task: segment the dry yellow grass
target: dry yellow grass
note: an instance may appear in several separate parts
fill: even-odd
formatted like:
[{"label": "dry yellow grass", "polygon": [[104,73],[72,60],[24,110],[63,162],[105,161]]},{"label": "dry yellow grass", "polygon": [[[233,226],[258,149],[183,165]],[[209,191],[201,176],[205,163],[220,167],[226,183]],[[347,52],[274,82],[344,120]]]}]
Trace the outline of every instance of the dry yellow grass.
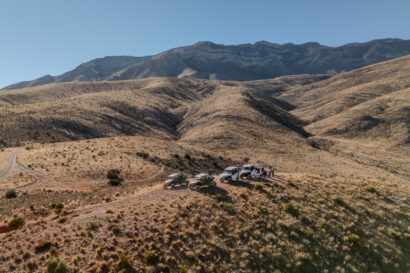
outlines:
[{"label": "dry yellow grass", "polygon": [[[27,261],[16,264],[15,259],[23,259],[23,254],[28,253],[31,261],[35,266],[30,272],[43,272],[45,264],[41,258],[45,252],[33,251],[40,240],[49,239],[52,243],[49,250],[65,262],[71,270],[98,270],[99,266],[117,270],[118,255],[123,252],[129,257],[130,267],[137,271],[149,270],[143,255],[149,251],[156,254],[160,263],[176,272],[182,266],[194,271],[228,272],[250,272],[279,269],[283,272],[292,272],[326,270],[364,271],[368,269],[375,271],[403,272],[408,266],[405,253],[408,240],[405,234],[408,224],[405,214],[408,209],[407,199],[408,185],[383,181],[338,177],[328,178],[315,175],[280,174],[275,180],[266,184],[255,182],[236,185],[219,184],[217,189],[204,191],[200,193],[182,190],[176,191],[162,191],[154,187],[124,202],[120,199],[92,206],[80,207],[66,203],[67,220],[62,222],[48,206],[38,204],[32,209],[15,209],[14,213],[26,219],[26,226],[9,234],[0,234],[3,248],[13,250],[12,254],[0,256],[3,270],[27,272]],[[33,196],[40,197],[40,193],[31,193],[6,202],[13,206],[18,203],[26,205]],[[294,209],[285,211],[284,206],[291,203]],[[375,193],[365,190],[370,186],[376,187]],[[399,234],[399,238],[390,236],[392,230]],[[38,219],[40,213],[46,215],[43,222]],[[69,200],[86,197],[71,195]],[[49,195],[58,193],[42,193],[44,198]],[[259,190],[253,190],[254,185],[260,185]],[[36,239],[26,240],[27,234]],[[5,200],[0,200],[0,206],[5,205]]]}]

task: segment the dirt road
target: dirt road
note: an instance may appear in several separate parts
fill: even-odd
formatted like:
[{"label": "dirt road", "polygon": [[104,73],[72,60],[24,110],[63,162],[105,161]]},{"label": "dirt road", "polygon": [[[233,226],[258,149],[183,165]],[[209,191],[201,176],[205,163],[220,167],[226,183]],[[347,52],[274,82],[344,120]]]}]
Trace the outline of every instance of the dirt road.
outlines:
[{"label": "dirt road", "polygon": [[[50,186],[54,187],[65,188],[64,186],[60,185],[43,174],[37,171],[26,168],[18,164],[16,160],[17,159],[17,155],[22,152],[22,150],[18,150],[16,151],[15,151],[9,156],[7,164],[5,168],[0,174],[0,180],[4,179],[6,177],[15,169],[28,174],[37,178],[45,182]],[[21,190],[25,190],[34,188],[35,184],[39,184],[36,182],[31,184],[18,187],[15,189]],[[43,186],[48,186],[46,185],[40,185]]]},{"label": "dirt road", "polygon": [[14,152],[9,156],[8,161],[6,167],[0,174],[0,180],[4,178],[14,169],[18,166],[16,162],[16,158],[18,154],[22,152],[21,150],[18,150]]}]

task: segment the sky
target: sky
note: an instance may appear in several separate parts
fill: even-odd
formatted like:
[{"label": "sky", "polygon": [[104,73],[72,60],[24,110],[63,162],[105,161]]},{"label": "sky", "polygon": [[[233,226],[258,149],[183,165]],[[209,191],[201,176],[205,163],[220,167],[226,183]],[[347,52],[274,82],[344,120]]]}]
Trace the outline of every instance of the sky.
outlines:
[{"label": "sky", "polygon": [[375,39],[388,38],[410,39],[410,0],[404,0],[265,0],[99,0],[0,0],[0,88],[10,84],[24,80],[31,80],[48,74],[57,75],[73,69],[81,63],[100,57],[118,55],[142,56],[151,55],[176,47],[193,44],[198,41],[210,41],[222,44],[233,44],[252,43],[262,40],[278,43],[292,43],[299,44],[313,41],[330,46],[337,46],[352,42],[364,42]]}]

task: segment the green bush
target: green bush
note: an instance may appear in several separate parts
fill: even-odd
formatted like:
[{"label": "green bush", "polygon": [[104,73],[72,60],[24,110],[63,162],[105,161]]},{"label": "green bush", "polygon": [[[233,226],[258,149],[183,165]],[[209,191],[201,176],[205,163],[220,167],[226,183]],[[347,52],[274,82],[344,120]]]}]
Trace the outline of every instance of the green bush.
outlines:
[{"label": "green bush", "polygon": [[400,233],[395,231],[391,231],[390,234],[391,237],[395,240],[399,240],[401,239],[401,235]]},{"label": "green bush", "polygon": [[184,157],[185,159],[190,160],[191,160],[191,157],[187,152]]},{"label": "green bush", "polygon": [[328,223],[324,221],[320,223],[320,228],[324,229],[328,227]]},{"label": "green bush", "polygon": [[290,203],[286,203],[284,206],[284,211],[288,213],[294,213],[296,210],[293,204],[289,202]]},{"label": "green bush", "polygon": [[187,270],[185,266],[181,266],[180,271],[180,273],[187,273]]},{"label": "green bush", "polygon": [[7,199],[16,198],[17,196],[17,195],[16,191],[12,189],[12,190],[7,191],[5,195],[6,200]]},{"label": "green bush", "polygon": [[119,254],[119,258],[118,262],[119,266],[124,268],[132,266],[131,265],[129,261],[129,256],[128,256],[123,252]]},{"label": "green bush", "polygon": [[263,191],[263,186],[260,184],[256,184],[254,187],[255,190],[259,191]]},{"label": "green bush", "polygon": [[24,225],[25,223],[24,219],[20,217],[16,217],[18,218],[15,218],[8,223],[8,226],[11,228],[18,228]]},{"label": "green bush", "polygon": [[46,264],[46,268],[48,273],[64,273],[68,272],[68,269],[65,263],[57,257],[53,257],[49,259]]},{"label": "green bush", "polygon": [[367,191],[371,193],[376,193],[376,188],[373,186],[367,186],[366,188],[366,192]]},{"label": "green bush", "polygon": [[356,244],[359,242],[360,238],[358,235],[355,234],[351,234],[347,237],[347,241],[351,243]]},{"label": "green bush", "polygon": [[50,249],[52,245],[52,241],[50,240],[40,240],[34,248],[35,252],[42,252],[46,251]]},{"label": "green bush", "polygon": [[144,258],[145,256],[145,260],[147,264],[147,265],[151,265],[155,266],[159,261],[159,259],[157,255],[153,252],[151,251],[149,251],[145,253]]},{"label": "green bush", "polygon": [[247,163],[248,161],[249,163],[250,158],[248,157],[246,157],[242,160]]},{"label": "green bush", "polygon": [[57,214],[60,214],[64,207],[65,206],[61,203],[56,203],[58,204],[52,204],[51,207],[54,208],[54,212]]}]

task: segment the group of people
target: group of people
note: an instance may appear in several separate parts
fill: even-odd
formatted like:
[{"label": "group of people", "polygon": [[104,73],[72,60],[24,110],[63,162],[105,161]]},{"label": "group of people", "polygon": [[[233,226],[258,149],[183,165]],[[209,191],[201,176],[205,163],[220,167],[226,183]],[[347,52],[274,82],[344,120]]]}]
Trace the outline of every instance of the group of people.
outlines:
[{"label": "group of people", "polygon": [[267,169],[269,170],[267,172],[264,167],[260,168],[262,169],[256,168],[256,172],[261,175],[260,176],[260,177],[265,179],[266,177],[273,178],[274,176],[274,170],[273,166],[269,165]]}]

